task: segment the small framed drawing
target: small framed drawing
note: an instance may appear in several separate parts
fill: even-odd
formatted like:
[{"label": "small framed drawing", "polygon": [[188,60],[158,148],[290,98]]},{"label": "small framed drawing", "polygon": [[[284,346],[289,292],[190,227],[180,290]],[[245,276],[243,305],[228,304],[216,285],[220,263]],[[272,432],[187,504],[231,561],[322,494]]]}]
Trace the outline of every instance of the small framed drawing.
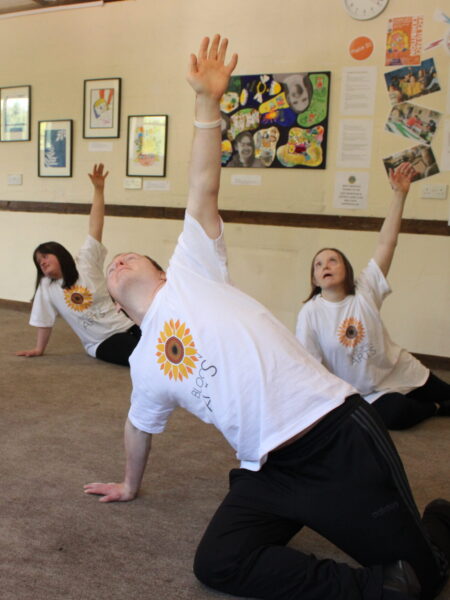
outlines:
[{"label": "small framed drawing", "polygon": [[120,113],[121,91],[121,78],[113,78],[109,79],[93,79],[84,81],[83,138],[118,138],[120,135]]},{"label": "small framed drawing", "polygon": [[38,177],[72,177],[72,140],[73,120],[53,120],[51,121],[38,121]]},{"label": "small framed drawing", "polygon": [[9,87],[1,88],[0,93],[0,141],[30,141],[30,135],[31,96],[31,86],[25,86]]},{"label": "small framed drawing", "polygon": [[128,116],[128,125],[127,163],[126,172],[127,176],[150,177],[164,177],[166,168],[166,153],[167,141],[168,119],[168,115],[149,115],[147,116]]}]

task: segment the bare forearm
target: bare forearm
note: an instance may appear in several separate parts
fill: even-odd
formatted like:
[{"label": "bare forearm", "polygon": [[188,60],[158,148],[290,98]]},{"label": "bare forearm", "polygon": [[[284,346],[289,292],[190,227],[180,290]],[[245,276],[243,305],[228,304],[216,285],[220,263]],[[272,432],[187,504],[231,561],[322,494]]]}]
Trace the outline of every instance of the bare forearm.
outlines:
[{"label": "bare forearm", "polygon": [[38,327],[37,332],[36,347],[30,350],[19,351],[15,353],[18,356],[32,357],[41,356],[44,352],[46,348],[52,331],[52,327]]},{"label": "bare forearm", "polygon": [[228,42],[225,38],[221,42],[220,35],[215,35],[211,42],[207,37],[203,38],[197,55],[191,54],[188,75],[188,81],[196,93],[195,112],[195,118],[199,125],[194,128],[194,138],[192,148],[190,168],[190,181],[187,208],[187,212],[197,219],[209,237],[216,238],[220,233],[220,220],[218,212],[218,193],[220,184],[221,154],[220,100],[228,85],[230,76],[237,63],[237,55],[234,53],[228,64],[224,64]]},{"label": "bare forearm", "polygon": [[94,192],[91,210],[89,220],[89,234],[95,239],[101,243],[104,221],[104,189],[101,187],[94,187]]},{"label": "bare forearm", "polygon": [[406,198],[409,191],[411,182],[416,175],[415,171],[411,164],[404,162],[399,165],[395,170],[390,170],[389,175],[389,179],[393,192],[393,198],[387,215],[382,225],[374,255],[374,259],[386,277],[391,264],[401,226],[401,222]]},{"label": "bare forearm", "polygon": [[36,349],[42,354],[43,354],[48,344],[49,339],[51,335],[52,329],[51,327],[39,327],[37,332],[37,336]]},{"label": "bare forearm", "polygon": [[127,419],[125,426],[125,433],[124,433],[126,457],[126,463],[124,483],[130,493],[133,497],[137,495],[140,487],[146,466],[151,447],[151,442],[152,438],[151,434],[141,431],[134,427],[131,422]]},{"label": "bare forearm", "polygon": [[377,244],[374,255],[374,259],[377,263],[385,275],[388,273],[397,243],[398,237],[400,231],[404,206],[407,194],[400,191],[395,191],[393,199],[390,207],[389,212],[384,221],[379,235]]},{"label": "bare forearm", "polygon": [[[220,234],[218,215],[218,195],[220,183],[221,157],[221,128],[217,127],[205,129],[194,127],[194,136],[191,155],[189,195],[187,209],[189,213],[201,222],[204,227],[207,222],[208,226],[207,232],[212,238]],[[220,119],[219,104],[217,100],[203,98],[197,95],[195,118],[201,123],[210,123]]]}]

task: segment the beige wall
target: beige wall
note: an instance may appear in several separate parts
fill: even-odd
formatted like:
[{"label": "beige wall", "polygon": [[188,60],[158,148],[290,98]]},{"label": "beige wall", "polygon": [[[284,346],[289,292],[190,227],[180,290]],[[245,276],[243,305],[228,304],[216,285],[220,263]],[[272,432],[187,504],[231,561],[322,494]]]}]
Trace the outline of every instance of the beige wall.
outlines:
[{"label": "beige wall", "polygon": [[[384,216],[389,200],[389,189],[380,158],[414,144],[382,130],[390,107],[384,84],[383,51],[388,17],[422,13],[425,17],[424,43],[438,39],[447,31],[444,24],[433,19],[434,10],[443,6],[439,0],[392,0],[383,15],[365,24],[348,18],[339,0],[285,0],[274,4],[266,0],[230,0],[226,3],[176,0],[154,3],[147,0],[133,0],[92,8],[0,20],[0,86],[32,85],[32,141],[0,144],[0,200],[19,200],[88,202],[92,191],[86,174],[93,162],[104,161],[111,172],[108,179],[107,202],[118,204],[184,206],[191,132],[193,97],[184,77],[189,53],[197,49],[200,37],[220,31],[240,54],[237,74],[327,69],[333,72],[327,170],[316,171],[276,169],[256,172],[262,176],[262,186],[231,186],[231,169],[222,173],[221,207],[230,209]],[[340,247],[349,255],[356,269],[361,268],[371,255],[377,236],[371,233],[238,225],[226,226],[232,276],[237,284],[271,308],[287,326],[293,329],[301,300],[307,294],[309,263],[315,250],[328,244]],[[395,293],[386,302],[383,315],[393,338],[412,351],[450,356],[450,281],[448,237],[402,234],[390,277]],[[332,205],[340,108],[339,101],[342,68],[362,65],[348,56],[348,42],[359,34],[371,36],[376,50],[363,65],[376,65],[378,74],[368,210],[337,211]],[[27,300],[32,295],[34,271],[30,258],[33,248],[42,241],[57,239],[75,253],[86,232],[87,217],[0,212],[0,251],[3,259],[0,298]],[[167,182],[171,188],[166,192],[124,190],[127,114],[169,114]],[[89,141],[82,138],[83,79],[121,76],[123,85],[121,139],[112,140],[113,152],[90,152]],[[104,238],[111,254],[124,249],[143,250],[166,264],[181,226],[181,222],[108,218]],[[74,176],[69,179],[37,178],[37,120],[74,119]],[[421,182],[414,184],[404,213],[407,218],[448,220],[448,201],[421,199]],[[435,58],[443,91],[420,99],[420,104],[444,112],[448,106],[449,57],[442,47],[422,55]],[[7,174],[23,174],[23,186],[7,186]],[[444,137],[440,130],[432,144],[439,161]],[[429,180],[438,183],[448,183],[448,171]]]}]

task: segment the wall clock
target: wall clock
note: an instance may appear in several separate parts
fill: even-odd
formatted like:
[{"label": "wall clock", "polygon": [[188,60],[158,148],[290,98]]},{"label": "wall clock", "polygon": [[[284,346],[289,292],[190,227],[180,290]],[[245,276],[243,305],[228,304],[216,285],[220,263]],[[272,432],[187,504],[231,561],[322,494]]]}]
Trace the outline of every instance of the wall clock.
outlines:
[{"label": "wall clock", "polygon": [[351,17],[358,20],[368,20],[377,17],[386,7],[389,1],[390,0],[343,0],[344,8]]}]

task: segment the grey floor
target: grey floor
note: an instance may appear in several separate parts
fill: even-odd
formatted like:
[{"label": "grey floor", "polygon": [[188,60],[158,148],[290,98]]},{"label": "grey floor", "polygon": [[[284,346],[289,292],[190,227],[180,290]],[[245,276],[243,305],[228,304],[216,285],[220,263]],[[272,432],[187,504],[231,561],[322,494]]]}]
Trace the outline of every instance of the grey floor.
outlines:
[{"label": "grey floor", "polygon": [[[85,355],[78,340],[62,321],[57,323],[46,356],[30,359],[13,356],[15,350],[34,346],[34,330],[27,325],[28,316],[25,312],[0,308],[1,348],[1,370],[0,381],[2,404],[0,425],[1,475],[0,597],[4,600],[22,600],[167,599],[199,600],[227,597],[202,587],[194,578],[191,567],[196,545],[209,519],[226,491],[228,470],[236,465],[232,452],[218,432],[181,410],[174,413],[166,433],[155,438],[152,456],[139,498],[133,502],[107,505],[83,494],[82,487],[86,482],[120,480],[123,467],[122,430],[129,403],[130,383],[128,369],[95,361]],[[449,419],[434,418],[413,429],[392,434],[407,470],[419,509],[436,496],[450,497],[449,466]],[[310,530],[306,529],[292,540],[291,545],[319,556],[354,563],[339,550]],[[450,599],[448,583],[439,600]],[[449,373],[441,372],[441,376],[450,381]]]}]

